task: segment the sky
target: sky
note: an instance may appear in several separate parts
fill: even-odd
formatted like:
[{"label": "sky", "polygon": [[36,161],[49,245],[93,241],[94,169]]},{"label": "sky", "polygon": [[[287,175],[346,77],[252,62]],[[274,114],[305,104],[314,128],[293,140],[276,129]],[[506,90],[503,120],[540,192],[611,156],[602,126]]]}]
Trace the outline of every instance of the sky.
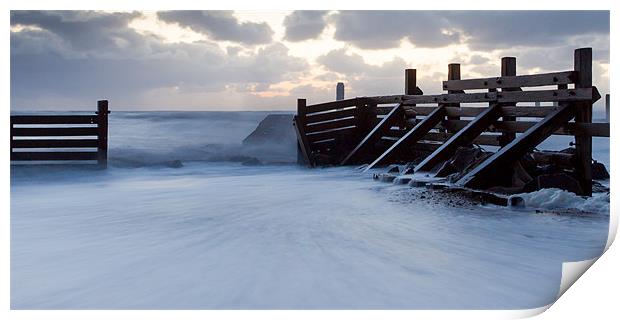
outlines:
[{"label": "sky", "polygon": [[[404,94],[404,68],[417,68],[418,86],[427,94],[442,94],[441,81],[447,80],[448,63],[461,63],[461,78],[499,76],[501,56],[514,56],[517,60],[517,74],[572,70],[574,48],[593,47],[593,83],[602,94],[609,92],[609,11],[157,11],[11,11],[10,60],[11,110],[92,110],[98,99],[108,99],[113,110],[295,110],[296,98],[307,98],[309,104],[334,100],[336,82],[345,82],[345,97],[397,94]],[[600,112],[603,106],[601,100],[596,107]]]}]

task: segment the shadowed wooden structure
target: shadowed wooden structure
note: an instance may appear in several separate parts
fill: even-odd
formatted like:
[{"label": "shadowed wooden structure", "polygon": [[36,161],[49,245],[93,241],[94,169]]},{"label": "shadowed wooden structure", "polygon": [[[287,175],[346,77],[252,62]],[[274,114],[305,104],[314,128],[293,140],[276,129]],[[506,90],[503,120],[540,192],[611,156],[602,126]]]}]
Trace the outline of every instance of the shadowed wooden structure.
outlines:
[{"label": "shadowed wooden structure", "polygon": [[[501,62],[501,76],[489,78],[461,79],[459,64],[449,64],[448,80],[443,82],[444,94],[426,95],[415,85],[416,71],[410,68],[405,73],[405,95],[363,97],[311,105],[301,98],[298,102],[298,112],[294,121],[297,133],[302,162],[310,167],[320,165],[348,165],[369,164],[366,170],[387,164],[407,162],[422,158],[413,171],[433,174],[437,167],[454,155],[460,147],[478,145],[494,147],[497,151],[479,164],[456,182],[456,186],[481,189],[492,187],[489,175],[502,174],[519,159],[551,135],[570,135],[575,137],[575,154],[555,157],[571,165],[584,195],[591,195],[592,136],[609,137],[609,123],[592,123],[592,104],[600,98],[599,92],[592,84],[592,48],[575,49],[574,70],[530,75],[516,75],[516,57],[504,57]],[[525,103],[553,103],[553,106],[532,106]]]},{"label": "shadowed wooden structure", "polygon": [[56,162],[73,161],[88,161],[95,162],[104,169],[107,165],[108,133],[108,116],[109,112],[107,100],[100,100],[98,104],[96,113],[91,115],[11,115],[10,160],[15,161],[52,161]]}]

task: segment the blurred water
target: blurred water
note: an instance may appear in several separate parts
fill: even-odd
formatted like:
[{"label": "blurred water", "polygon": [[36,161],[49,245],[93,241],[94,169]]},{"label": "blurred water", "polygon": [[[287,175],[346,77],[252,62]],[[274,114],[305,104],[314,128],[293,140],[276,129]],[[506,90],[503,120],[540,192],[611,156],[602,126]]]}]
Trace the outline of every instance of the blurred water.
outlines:
[{"label": "blurred water", "polygon": [[[452,207],[443,202],[422,201],[414,194],[427,191],[376,182],[352,168],[307,169],[291,165],[243,166],[235,158],[246,153],[239,142],[257,126],[264,113],[112,113],[110,121],[110,167],[105,171],[41,167],[11,167],[11,307],[15,309],[205,309],[386,308],[390,309],[419,308],[429,309],[530,308],[552,303],[559,289],[562,262],[589,259],[602,253],[607,237],[609,215],[605,212],[582,215],[563,215],[489,206]],[[225,150],[234,161],[210,158],[215,150]],[[165,165],[170,160],[181,160],[184,166],[175,169]],[[604,153],[609,143],[596,149]]]}]

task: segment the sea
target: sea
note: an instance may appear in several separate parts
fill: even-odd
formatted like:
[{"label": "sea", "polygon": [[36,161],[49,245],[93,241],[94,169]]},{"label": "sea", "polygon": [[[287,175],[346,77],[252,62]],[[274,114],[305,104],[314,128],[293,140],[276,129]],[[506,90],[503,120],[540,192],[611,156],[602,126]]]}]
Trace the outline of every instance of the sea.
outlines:
[{"label": "sea", "polygon": [[[256,147],[242,144],[269,112],[111,112],[109,120],[109,161],[107,170],[95,170],[87,166],[12,165],[10,182],[11,272],[11,309],[517,309],[542,307],[555,301],[559,292],[563,262],[591,259],[603,254],[609,231],[609,193],[603,192],[587,199],[555,188],[525,195],[525,207],[504,207],[487,204],[456,204],[428,190],[372,180],[373,171],[363,172],[356,167],[308,168],[296,165],[295,141],[285,139]],[[593,157],[609,168],[609,138],[594,138]],[[538,149],[562,149],[569,146],[570,136],[546,140]],[[579,212],[557,212],[556,208],[573,208]]]}]

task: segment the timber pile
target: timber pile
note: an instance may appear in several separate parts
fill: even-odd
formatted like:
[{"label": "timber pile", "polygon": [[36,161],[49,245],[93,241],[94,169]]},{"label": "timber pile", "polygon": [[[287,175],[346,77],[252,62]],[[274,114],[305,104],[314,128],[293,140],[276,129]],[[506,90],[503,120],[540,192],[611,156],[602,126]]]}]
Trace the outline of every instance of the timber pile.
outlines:
[{"label": "timber pile", "polygon": [[[508,193],[560,185],[580,195],[592,195],[592,136],[609,137],[609,123],[592,123],[592,104],[600,98],[598,91],[592,84],[592,48],[575,49],[574,70],[532,75],[516,75],[516,58],[510,57],[502,58],[501,77],[460,80],[460,64],[449,64],[448,80],[443,82],[444,95],[425,95],[416,85],[416,73],[414,69],[405,70],[405,95],[362,97],[307,106],[305,99],[298,99],[298,112],[294,119],[300,158],[308,166],[368,164],[366,170],[395,163],[406,164],[407,174],[421,173],[425,176],[450,182],[451,187],[495,191]],[[552,135],[574,135],[575,149],[563,152],[535,152],[535,147]],[[532,107],[524,103],[550,103],[554,106]],[[474,146],[488,146],[498,150],[493,152],[484,151]]]}]

